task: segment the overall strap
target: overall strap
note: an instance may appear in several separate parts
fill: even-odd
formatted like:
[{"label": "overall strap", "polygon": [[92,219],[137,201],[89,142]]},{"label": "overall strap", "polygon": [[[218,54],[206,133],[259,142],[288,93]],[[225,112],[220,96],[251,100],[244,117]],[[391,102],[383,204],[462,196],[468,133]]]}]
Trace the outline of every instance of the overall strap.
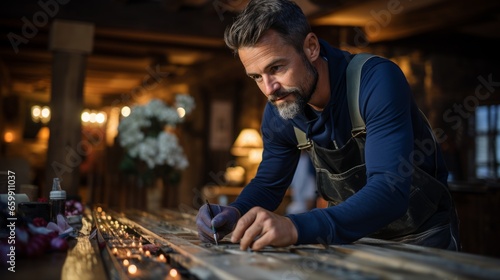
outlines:
[{"label": "overall strap", "polygon": [[372,58],[377,56],[371,54],[365,53],[361,53],[354,56],[349,63],[346,71],[347,89],[347,99],[352,127],[351,133],[353,137],[355,137],[362,133],[364,133],[366,128],[365,123],[362,118],[360,113],[359,104],[359,93],[360,89],[361,77],[362,68],[365,62]]},{"label": "overall strap", "polygon": [[305,132],[294,126],[294,130],[297,141],[298,141],[298,145],[297,146],[299,150],[301,150],[309,148],[312,146],[311,142],[307,137]]},{"label": "overall strap", "polygon": [[[374,55],[365,53],[361,53],[354,56],[349,63],[347,68],[346,75],[347,82],[346,86],[347,90],[347,98],[351,122],[352,124],[352,129],[351,134],[355,137],[365,132],[365,124],[361,116],[359,106],[359,93],[362,67],[366,61],[373,57],[377,57]],[[307,139],[305,132],[294,126],[294,130],[298,143],[297,147],[302,150],[311,147],[311,143],[309,139]]]},{"label": "overall strap", "polygon": [[[355,137],[366,132],[366,127],[360,113],[359,104],[359,92],[361,80],[361,75],[362,67],[366,61],[377,56],[366,53],[361,53],[354,56],[348,65],[346,73],[347,85],[347,98],[352,127],[352,136]],[[437,167],[438,163],[437,152],[437,141],[431,127],[430,123],[423,112],[419,108],[419,111],[433,139],[434,145],[434,161],[435,167],[434,177],[437,178]]]}]

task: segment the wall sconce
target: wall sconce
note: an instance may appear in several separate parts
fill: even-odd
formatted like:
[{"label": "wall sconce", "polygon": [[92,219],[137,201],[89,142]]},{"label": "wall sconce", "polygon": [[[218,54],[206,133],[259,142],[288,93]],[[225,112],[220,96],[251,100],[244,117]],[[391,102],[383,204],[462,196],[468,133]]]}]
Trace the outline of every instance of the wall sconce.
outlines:
[{"label": "wall sconce", "polygon": [[90,110],[84,110],[81,115],[81,120],[84,125],[91,124],[103,125],[106,121],[107,117],[105,112]]},{"label": "wall sconce", "polygon": [[249,156],[253,149],[261,149],[263,146],[263,142],[259,132],[255,129],[251,129],[247,128],[242,130],[238,136],[231,149],[231,154],[235,156]]},{"label": "wall sconce", "polygon": [[36,105],[35,105],[31,107],[31,115],[32,119],[35,123],[39,123],[40,122],[44,124],[48,123],[50,120],[51,116],[51,112],[49,107],[47,106],[43,106],[43,107]]}]

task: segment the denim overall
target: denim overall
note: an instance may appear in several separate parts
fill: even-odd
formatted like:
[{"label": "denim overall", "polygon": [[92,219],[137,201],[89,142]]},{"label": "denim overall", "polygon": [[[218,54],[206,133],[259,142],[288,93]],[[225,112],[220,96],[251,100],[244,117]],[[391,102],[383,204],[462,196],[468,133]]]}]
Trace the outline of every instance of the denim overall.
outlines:
[{"label": "denim overall", "polygon": [[[307,150],[315,167],[318,192],[323,198],[329,202],[329,206],[334,206],[344,201],[362,188],[366,183],[366,168],[364,155],[365,141],[365,125],[360,115],[358,106],[360,73],[362,65],[372,56],[365,54],[355,56],[349,65],[347,74],[348,80],[348,102],[353,124],[352,137],[342,148],[332,150],[318,146],[307,138],[304,132],[294,127],[298,142],[298,148]],[[369,237],[427,246],[456,250],[460,247],[457,243],[458,230],[456,222],[456,217],[451,196],[446,186],[416,166],[414,166],[408,209],[404,215],[373,234],[369,235]],[[418,228],[423,225],[437,210],[439,205],[443,205],[443,201],[450,208],[451,224],[440,225],[419,233]]]}]

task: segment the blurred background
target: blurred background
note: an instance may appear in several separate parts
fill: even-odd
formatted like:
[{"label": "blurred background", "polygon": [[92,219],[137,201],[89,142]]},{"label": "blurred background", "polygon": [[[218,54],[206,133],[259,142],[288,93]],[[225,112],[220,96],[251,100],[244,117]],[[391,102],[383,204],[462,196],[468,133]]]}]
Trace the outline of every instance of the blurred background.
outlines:
[{"label": "blurred background", "polygon": [[[1,2],[0,8],[0,172],[16,171],[16,193],[28,193],[31,200],[48,197],[53,177],[61,177],[63,187],[69,196],[87,203],[101,203],[117,208],[135,207],[142,209],[165,207],[190,210],[197,209],[206,198],[219,203],[229,203],[252,177],[260,160],[262,142],[258,134],[261,116],[266,100],[253,81],[247,78],[239,60],[224,46],[223,33],[226,27],[246,4],[245,0],[19,0]],[[417,102],[432,124],[450,170],[449,183],[462,220],[462,234],[466,251],[491,255],[500,255],[500,244],[494,240],[500,232],[498,218],[492,215],[500,212],[498,187],[500,151],[500,53],[500,2],[495,0],[458,1],[440,0],[353,0],[349,1],[297,0],[309,19],[316,34],[334,46],[354,53],[369,52],[389,58],[398,64],[405,73]],[[175,137],[189,165],[183,169],[162,164],[151,168],[125,156],[130,148],[120,144],[118,127],[136,106],[147,106],[151,100],[159,100],[176,110],[183,110],[176,101],[178,94],[192,97],[196,107],[188,114],[182,115],[180,124],[161,128]],[[130,134],[151,132],[150,127],[136,125]],[[7,192],[6,179],[3,175],[1,193]],[[289,194],[278,211],[283,212],[289,200]]]}]

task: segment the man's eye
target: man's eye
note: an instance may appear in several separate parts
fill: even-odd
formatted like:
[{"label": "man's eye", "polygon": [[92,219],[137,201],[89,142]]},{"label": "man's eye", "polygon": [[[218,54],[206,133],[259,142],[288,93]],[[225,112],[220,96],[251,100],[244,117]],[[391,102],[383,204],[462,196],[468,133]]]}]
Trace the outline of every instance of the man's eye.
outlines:
[{"label": "man's eye", "polygon": [[249,77],[252,79],[257,82],[261,80],[262,78],[262,76],[258,75],[250,75]]},{"label": "man's eye", "polygon": [[282,66],[280,65],[275,65],[277,66],[272,66],[270,69],[272,73],[275,73],[281,70],[282,68]]}]

